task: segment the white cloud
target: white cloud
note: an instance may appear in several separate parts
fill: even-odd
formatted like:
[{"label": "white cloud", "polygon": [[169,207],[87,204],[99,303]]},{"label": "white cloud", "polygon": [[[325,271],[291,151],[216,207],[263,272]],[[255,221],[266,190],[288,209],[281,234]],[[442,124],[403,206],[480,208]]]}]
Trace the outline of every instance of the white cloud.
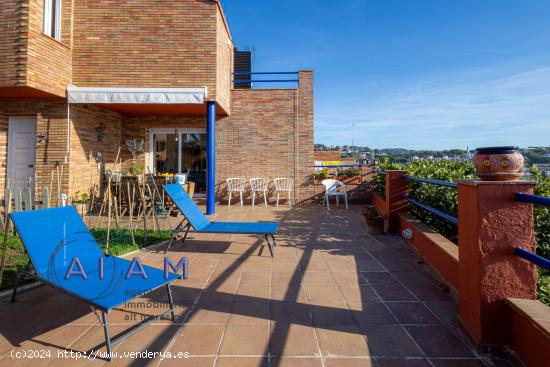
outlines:
[{"label": "white cloud", "polygon": [[[354,110],[352,104],[339,103],[337,112],[333,106],[318,106],[316,118],[316,141],[328,144],[350,144],[352,137],[351,124],[355,122],[355,143],[377,147],[402,147],[418,149],[433,149],[511,144],[523,146],[532,145],[550,145],[550,66],[514,72],[486,69],[439,76],[419,81],[412,85],[385,93],[379,99],[366,95],[362,104]],[[380,87],[372,82],[366,94],[380,94]]]}]

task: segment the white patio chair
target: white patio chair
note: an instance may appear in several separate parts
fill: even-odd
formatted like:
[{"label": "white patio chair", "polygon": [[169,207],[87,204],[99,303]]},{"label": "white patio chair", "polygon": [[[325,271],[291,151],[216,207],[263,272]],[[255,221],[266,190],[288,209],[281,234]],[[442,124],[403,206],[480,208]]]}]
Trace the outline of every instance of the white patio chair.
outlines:
[{"label": "white patio chair", "polygon": [[331,196],[336,196],[336,201],[338,207],[339,205],[339,197],[343,195],[345,202],[346,210],[348,210],[348,200],[347,196],[346,185],[339,181],[334,179],[326,179],[321,182],[325,188],[325,201],[328,209],[330,209],[329,198]]},{"label": "white patio chair", "polygon": [[274,181],[276,197],[276,205],[278,208],[279,204],[280,194],[285,192],[288,193],[288,205],[291,206],[291,194],[293,187],[293,183],[292,179],[288,178],[275,178]]},{"label": "white patio chair", "polygon": [[267,194],[269,182],[269,179],[265,178],[251,178],[249,181],[251,189],[252,195],[252,204],[253,208],[255,205],[255,201],[256,193],[259,192],[263,193],[265,206],[267,206]]},{"label": "white patio chair", "polygon": [[228,206],[232,205],[231,204],[232,193],[239,193],[241,207],[243,204],[243,194],[245,190],[246,180],[247,179],[241,178],[229,178],[226,180],[228,193],[229,193]]}]

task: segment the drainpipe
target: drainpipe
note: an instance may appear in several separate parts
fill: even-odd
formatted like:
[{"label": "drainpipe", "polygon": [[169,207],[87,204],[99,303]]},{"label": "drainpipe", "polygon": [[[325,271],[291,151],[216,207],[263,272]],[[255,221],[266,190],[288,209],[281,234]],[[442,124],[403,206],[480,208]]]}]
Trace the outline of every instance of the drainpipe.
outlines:
[{"label": "drainpipe", "polygon": [[68,99],[67,100],[67,134],[66,139],[67,137],[66,146],[66,154],[64,159],[64,163],[67,164],[68,162],[70,151],[70,124],[71,126],[70,117],[70,103]]},{"label": "drainpipe", "polygon": [[208,101],[207,104],[207,191],[206,214],[209,215],[215,214],[215,172],[216,166],[215,161],[216,135],[215,137],[216,119],[216,101]]}]

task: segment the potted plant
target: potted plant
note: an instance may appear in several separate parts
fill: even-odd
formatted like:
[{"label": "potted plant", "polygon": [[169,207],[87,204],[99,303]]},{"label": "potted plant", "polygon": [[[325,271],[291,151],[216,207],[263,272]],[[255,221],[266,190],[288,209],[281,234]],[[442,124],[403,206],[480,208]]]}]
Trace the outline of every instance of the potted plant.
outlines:
[{"label": "potted plant", "polygon": [[361,173],[361,169],[358,167],[349,167],[351,168],[343,169],[338,169],[337,175],[339,180],[346,184],[360,184],[362,180]]},{"label": "potted plant", "polygon": [[144,165],[140,163],[136,163],[134,162],[129,164],[129,171],[132,176],[134,176],[138,177],[138,181],[141,182],[142,180],[142,174],[144,170]]},{"label": "potted plant", "polygon": [[519,152],[519,148],[515,146],[504,146],[502,147],[491,147],[477,148],[473,159],[473,163],[476,169],[476,175],[484,181],[508,181],[517,179],[523,176],[525,174],[521,170],[524,163],[524,156]]},{"label": "potted plant", "polygon": [[366,221],[366,229],[367,233],[372,234],[380,234],[384,233],[383,222],[383,217],[377,210],[375,205],[370,205],[366,207],[362,211]]},{"label": "potted plant", "polygon": [[71,202],[77,209],[77,211],[81,212],[82,216],[84,216],[87,211],[86,207],[88,203],[89,199],[88,193],[84,192],[76,191],[71,198]]},{"label": "potted plant", "polygon": [[325,179],[329,178],[329,170],[326,168],[321,169],[323,170],[319,170],[314,173],[314,179],[315,183],[320,183]]}]

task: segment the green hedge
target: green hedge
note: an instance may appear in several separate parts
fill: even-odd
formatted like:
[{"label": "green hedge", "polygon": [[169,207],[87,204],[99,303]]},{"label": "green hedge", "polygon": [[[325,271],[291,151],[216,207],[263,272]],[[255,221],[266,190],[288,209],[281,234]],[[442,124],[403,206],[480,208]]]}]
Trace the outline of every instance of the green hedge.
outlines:
[{"label": "green hedge", "polygon": [[[417,161],[409,164],[401,164],[389,162],[382,163],[379,167],[383,171],[396,169],[405,170],[408,175],[445,181],[453,181],[460,178],[475,178],[475,169],[471,163],[460,163],[448,161],[427,162],[423,161]],[[411,197],[453,216],[457,217],[457,193],[455,189],[417,182],[410,180],[409,185]],[[550,259],[550,211],[549,207],[534,206],[535,230],[538,254]],[[450,223],[421,209],[411,205],[411,213],[452,241],[457,243],[457,227]],[[538,287],[539,299],[550,306],[550,273],[540,269]],[[531,178],[539,183],[535,188],[535,195],[550,197],[550,177],[544,177],[534,168],[531,172]],[[385,197],[385,176],[379,173],[373,181],[375,191]]]}]

